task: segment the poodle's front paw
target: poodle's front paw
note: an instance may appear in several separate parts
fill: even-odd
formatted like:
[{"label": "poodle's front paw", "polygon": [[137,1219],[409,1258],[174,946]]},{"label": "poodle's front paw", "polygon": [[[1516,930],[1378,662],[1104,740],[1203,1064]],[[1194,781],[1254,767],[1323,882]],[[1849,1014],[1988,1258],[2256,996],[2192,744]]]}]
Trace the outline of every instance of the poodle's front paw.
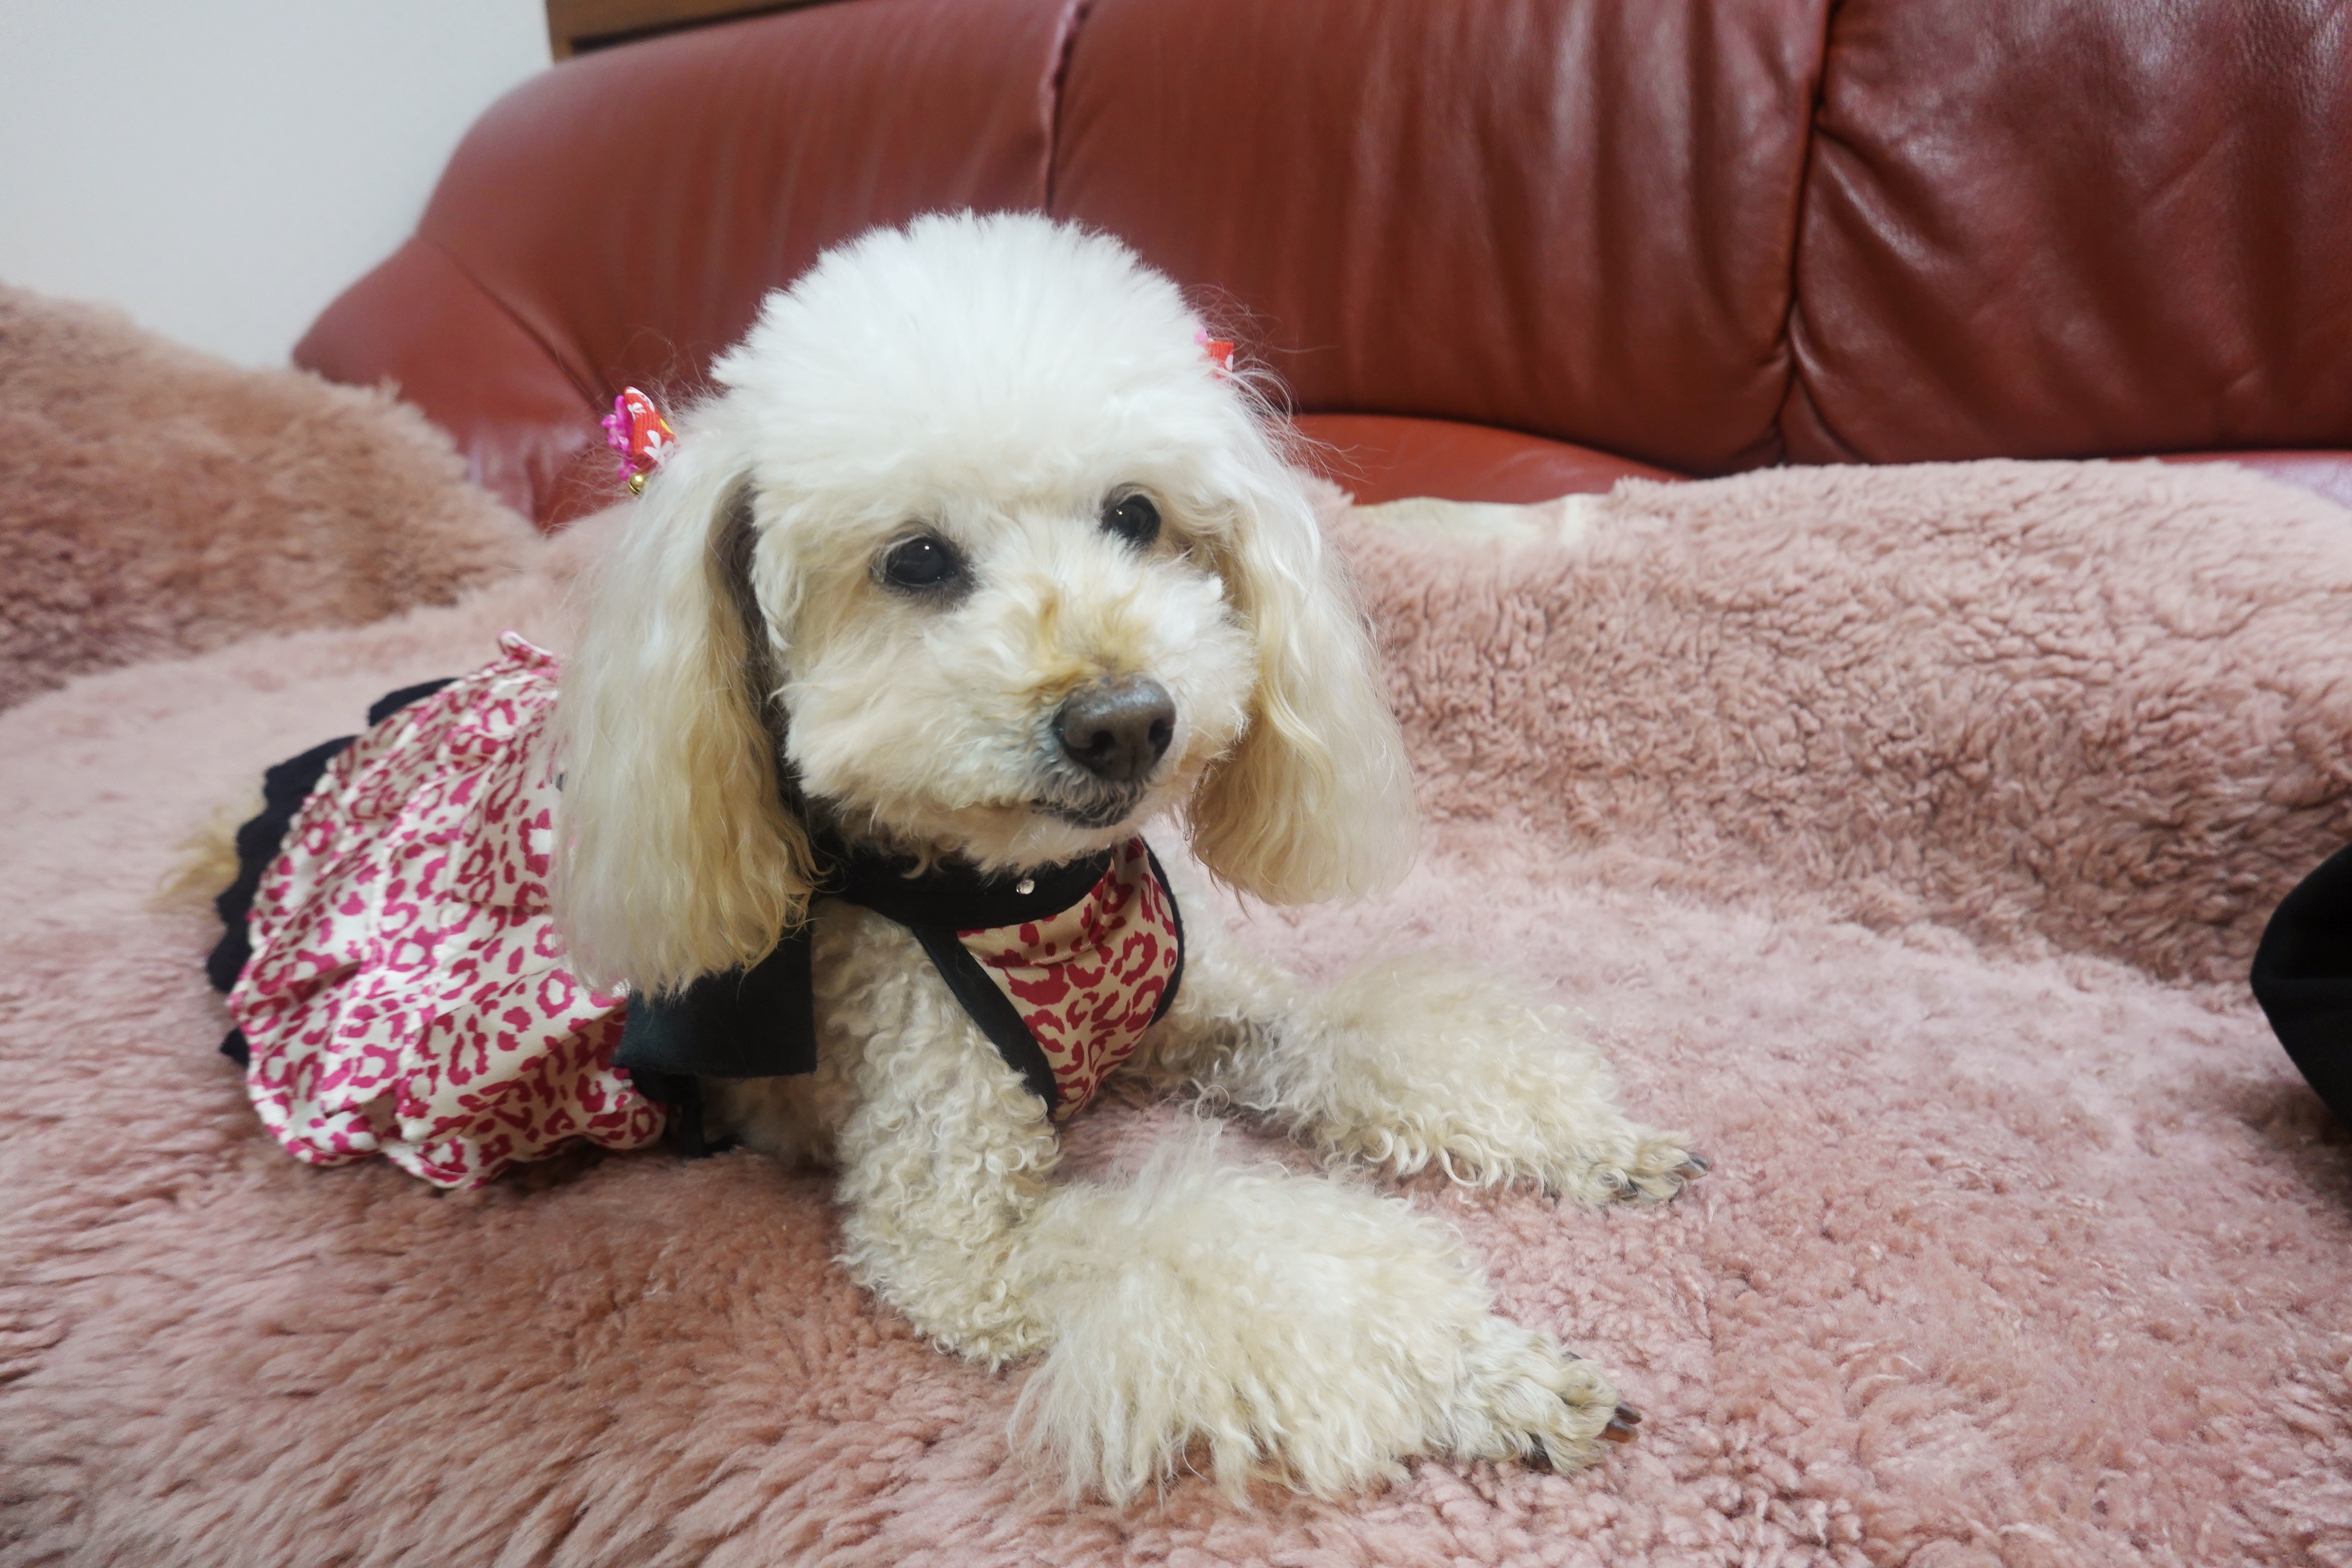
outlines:
[{"label": "poodle's front paw", "polygon": [[1535,1467],[1564,1471],[1591,1464],[1607,1454],[1605,1445],[1633,1442],[1642,1415],[1621,1400],[1607,1376],[1593,1363],[1560,1348],[1546,1336],[1492,1317],[1486,1322],[1457,1405],[1453,1451],[1457,1458],[1519,1461]]},{"label": "poodle's front paw", "polygon": [[1286,1067],[1283,1097],[1309,1137],[1335,1154],[1381,1165],[1405,1176],[1433,1164],[1459,1181],[1481,1186],[1530,1181],[1549,1192],[1591,1203],[1665,1201],[1707,1169],[1685,1133],[1648,1129],[1628,1120],[1619,1108],[1613,1078],[1600,1054],[1573,1032],[1560,1008],[1532,1004],[1493,977],[1425,959],[1380,964],[1352,976],[1317,1002],[1307,1034],[1321,1049],[1301,1046]]},{"label": "poodle's front paw", "polygon": [[1343,1184],[1214,1163],[1214,1136],[1171,1142],[1127,1190],[1062,1189],[1022,1251],[1013,1291],[1052,1329],[1052,1346],[1022,1393],[1015,1424],[1026,1446],[1084,1490],[1123,1501],[1185,1468],[1209,1468],[1236,1496],[1262,1479],[1327,1497],[1393,1475],[1412,1456],[1525,1460],[1567,1468],[1590,1463],[1633,1425],[1604,1374],[1542,1335],[1494,1316],[1491,1294],[1445,1230],[1398,1202]]}]

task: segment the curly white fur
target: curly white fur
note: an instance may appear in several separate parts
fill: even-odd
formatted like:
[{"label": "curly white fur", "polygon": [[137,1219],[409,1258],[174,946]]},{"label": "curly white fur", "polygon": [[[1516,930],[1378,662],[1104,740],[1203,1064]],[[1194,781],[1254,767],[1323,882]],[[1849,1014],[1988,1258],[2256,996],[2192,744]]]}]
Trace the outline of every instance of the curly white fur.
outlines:
[{"label": "curly white fur", "polygon": [[[716,368],[722,395],[677,419],[679,440],[602,575],[557,716],[564,778],[556,902],[575,963],[592,977],[660,991],[761,956],[783,931],[813,921],[821,1067],[813,1077],[709,1084],[712,1113],[760,1149],[838,1165],[848,1268],[940,1345],[993,1365],[1041,1355],[1021,1399],[1022,1430],[1076,1484],[1125,1499],[1200,1455],[1234,1489],[1261,1475],[1328,1494],[1386,1474],[1411,1454],[1584,1462],[1619,1409],[1606,1379],[1540,1334],[1497,1319],[1477,1273],[1445,1235],[1402,1204],[1340,1183],[1220,1163],[1212,1133],[1186,1137],[1125,1184],[1056,1184],[1057,1139],[1043,1107],[954,1002],[904,929],[812,894],[806,809],[851,839],[1015,871],[1097,851],[1173,813],[1213,874],[1277,902],[1373,891],[1401,874],[1412,853],[1410,783],[1360,616],[1247,382],[1217,374],[1177,289],[1115,242],[1034,218],[958,216],[869,236],[823,258]],[[1192,917],[1183,987],[1131,1068],[1258,1112],[1337,1159],[1409,1173],[1434,1163],[1466,1182],[1528,1181],[1585,1200],[1669,1196],[1694,1170],[1683,1138],[1627,1122],[1599,1058],[1488,979],[1421,963],[1387,967],[1315,996],[1213,931],[1201,889],[1178,889]],[[1153,679],[1176,710],[1167,754],[1122,795],[1072,769],[1053,729],[1058,705],[1090,682]],[[919,536],[956,563],[944,587],[912,592],[887,570],[894,550]],[[1142,542],[1105,527],[1107,508],[1137,494],[1157,506],[1160,533]]]}]

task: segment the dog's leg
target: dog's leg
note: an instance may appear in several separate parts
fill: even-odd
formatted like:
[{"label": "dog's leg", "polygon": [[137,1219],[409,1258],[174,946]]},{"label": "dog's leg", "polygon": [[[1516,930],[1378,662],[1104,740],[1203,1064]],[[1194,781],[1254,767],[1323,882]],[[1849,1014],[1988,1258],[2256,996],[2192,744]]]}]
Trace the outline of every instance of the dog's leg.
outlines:
[{"label": "dog's leg", "polygon": [[1047,1343],[1045,1324],[1014,1283],[1013,1258],[1027,1226],[1049,1194],[1060,1142],[1045,1110],[938,982],[912,939],[892,931],[879,942],[906,950],[853,1000],[862,1016],[841,1020],[865,1037],[856,1070],[855,1098],[832,1142],[841,1172],[836,1194],[845,1206],[843,1260],[855,1277],[940,1346],[992,1366],[1035,1352]]},{"label": "dog's leg", "polygon": [[[1210,1131],[1175,1140],[1132,1184],[1054,1184],[1059,1141],[1042,1107],[957,1006],[905,934],[865,920],[818,931],[828,1020],[819,1071],[799,1109],[734,1085],[719,1101],[754,1147],[828,1153],[839,1162],[845,1262],[854,1276],[941,1347],[992,1365],[1045,1352],[1023,1394],[1023,1427],[1076,1484],[1123,1500],[1173,1472],[1196,1448],[1233,1489],[1263,1474],[1327,1495],[1381,1476],[1417,1453],[1583,1464],[1604,1437],[1628,1436],[1608,1380],[1543,1336],[1493,1316],[1489,1293],[1444,1232],[1402,1203],[1328,1180],[1217,1163]],[[815,1146],[802,1132],[821,1123],[833,1131]]]},{"label": "dog's leg", "polygon": [[[873,930],[855,979],[827,988],[835,1020],[862,1035],[862,1048],[829,1040],[814,1098],[828,1100],[825,1070],[852,1077],[831,1151],[840,1161],[845,1261],[855,1277],[940,1346],[992,1365],[1045,1352],[1024,1393],[1022,1426],[1076,1485],[1122,1500],[1170,1475],[1197,1447],[1233,1489],[1264,1474],[1328,1495],[1379,1477],[1416,1453],[1582,1464],[1619,1415],[1613,1391],[1597,1369],[1491,1313],[1489,1293],[1444,1231],[1402,1203],[1325,1179],[1218,1164],[1211,1129],[1173,1141],[1128,1185],[1052,1183],[1059,1141],[1043,1110],[897,933]],[[747,1140],[769,1142],[756,1100],[736,1100]]]},{"label": "dog's leg", "polygon": [[1045,1184],[1054,1140],[1042,1117],[999,1095],[1027,1097],[1009,1070],[978,1095],[969,1075],[943,1074],[887,1107],[864,1107],[843,1134],[845,1261],[856,1277],[940,1346],[992,1364],[1045,1351],[1024,1392],[1016,1426],[1073,1488],[1121,1501],[1202,1460],[1233,1493],[1262,1476],[1328,1496],[1394,1473],[1402,1459],[1421,1454],[1580,1466],[1631,1430],[1606,1376],[1547,1338],[1493,1315],[1489,1292],[1444,1230],[1401,1203],[1331,1180],[1218,1164],[1212,1134],[1175,1138],[1131,1185]]},{"label": "dog's leg", "polygon": [[1158,1078],[1197,1080],[1212,1096],[1269,1118],[1328,1156],[1369,1163],[1404,1175],[1435,1163],[1461,1181],[1483,1185],[1525,1180],[1585,1202],[1668,1199],[1706,1169],[1685,1133],[1650,1129],[1630,1121],[1618,1107],[1613,1078],[1601,1056],[1565,1027],[1561,1010],[1525,1000],[1496,976],[1425,958],[1385,963],[1359,971],[1326,993],[1315,994],[1243,949],[1223,931],[1188,931],[1187,973],[1148,1067]]},{"label": "dog's leg", "polygon": [[1218,1163],[1213,1123],[1165,1143],[1133,1184],[1120,1189],[1073,1185],[1055,1192],[1031,1223],[1015,1263],[1021,1291],[1050,1326],[1051,1348],[1023,1393],[1016,1427],[1074,1480],[1121,1500],[1188,1464],[1207,1463],[1229,1492],[1262,1475],[1325,1496],[1391,1474],[1412,1455],[1528,1460],[1566,1468],[1591,1461],[1602,1442],[1631,1436],[1630,1419],[1604,1374],[1539,1334],[1494,1315],[1490,1293],[1445,1231],[1400,1202],[1331,1180]]}]

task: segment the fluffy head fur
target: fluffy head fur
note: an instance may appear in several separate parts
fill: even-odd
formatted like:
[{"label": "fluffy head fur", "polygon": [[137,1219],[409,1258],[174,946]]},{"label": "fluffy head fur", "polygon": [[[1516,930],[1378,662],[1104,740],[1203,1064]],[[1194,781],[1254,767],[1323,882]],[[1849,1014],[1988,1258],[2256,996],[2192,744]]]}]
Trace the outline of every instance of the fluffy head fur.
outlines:
[{"label": "fluffy head fur", "polygon": [[[1281,903],[1374,890],[1400,875],[1412,852],[1410,783],[1358,610],[1256,400],[1212,367],[1178,289],[1113,240],[1031,216],[961,215],[872,234],[828,254],[790,289],[771,297],[748,338],[714,367],[721,395],[676,418],[679,439],[599,583],[579,654],[566,672],[558,725],[565,782],[554,890],[574,963],[590,976],[663,990],[761,956],[807,912],[812,863],[799,799],[847,837],[1008,870],[1061,861],[1123,839],[1155,813],[1181,810],[1205,863],[1239,889]],[[1080,687],[1129,678],[1157,680],[1176,704],[1168,753],[1132,790],[1108,786],[1069,762],[1054,732],[1056,709]],[[961,569],[945,589],[911,594],[885,578],[889,552],[917,535],[931,539]],[[1148,547],[1105,528],[1105,509],[1130,494],[1149,499],[1163,523]]]}]

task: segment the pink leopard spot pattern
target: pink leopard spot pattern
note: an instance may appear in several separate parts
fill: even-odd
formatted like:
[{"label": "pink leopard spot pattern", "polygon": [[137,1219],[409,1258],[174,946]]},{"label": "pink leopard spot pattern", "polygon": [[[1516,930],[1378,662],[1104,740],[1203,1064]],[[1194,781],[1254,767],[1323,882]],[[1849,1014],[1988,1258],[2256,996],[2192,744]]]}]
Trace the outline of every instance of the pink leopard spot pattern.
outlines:
[{"label": "pink leopard spot pattern", "polygon": [[1109,869],[1083,900],[1048,920],[1001,928],[959,931],[959,938],[1015,1007],[1052,1068],[1058,1089],[1057,1119],[1066,1119],[1085,1107],[1106,1077],[1133,1053],[1152,1020],[1178,963],[1179,943],[1172,902],[1151,868],[1144,841],[1132,838],[1114,850]]},{"label": "pink leopard spot pattern", "polygon": [[[439,1187],[472,1188],[578,1139],[616,1151],[644,1147],[661,1136],[666,1114],[613,1065],[626,1017],[625,997],[590,989],[566,968],[546,895],[556,794],[544,747],[561,661],[509,632],[497,661],[391,716],[335,757],[289,826],[285,847],[260,881],[247,927],[252,953],[226,1003],[250,1049],[246,1088],[264,1125],[296,1159],[328,1166],[380,1155]],[[1053,1068],[1062,1119],[1086,1106],[1105,1077],[1136,1050],[1180,961],[1175,911],[1139,838],[1118,847],[1105,875],[1079,903],[1043,921],[958,934],[1013,1005]]]},{"label": "pink leopard spot pattern", "polygon": [[515,1163],[542,1158],[575,1139],[614,1149],[638,1149],[660,1136],[665,1116],[611,1066],[625,1017],[625,999],[587,988],[564,967],[546,895],[555,794],[541,744],[556,695],[557,658],[509,632],[496,662],[387,719],[331,761],[259,886],[247,924],[252,954],[227,1002],[250,1049],[247,1089],[264,1124],[298,1160],[330,1166],[379,1154],[439,1187],[478,1187]]}]

